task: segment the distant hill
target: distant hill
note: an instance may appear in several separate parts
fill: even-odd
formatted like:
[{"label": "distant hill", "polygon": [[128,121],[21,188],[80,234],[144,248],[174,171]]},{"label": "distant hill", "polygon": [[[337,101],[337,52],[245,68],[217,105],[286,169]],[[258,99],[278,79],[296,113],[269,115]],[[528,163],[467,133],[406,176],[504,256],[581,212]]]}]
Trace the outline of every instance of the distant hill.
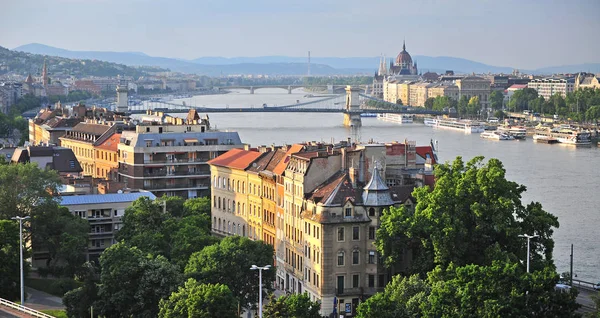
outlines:
[{"label": "distant hill", "polygon": [[[227,58],[223,57],[203,57],[192,60],[158,57],[153,57],[141,52],[70,51],[41,44],[34,43],[18,47],[13,50],[40,54],[83,59],[94,59],[133,66],[141,65],[165,68],[180,72],[201,74],[210,76],[240,74],[301,75],[307,74],[307,57],[272,56]],[[372,74],[377,70],[379,63],[379,57],[311,57],[311,75],[333,75]],[[441,73],[447,70],[452,70],[457,73],[512,73],[513,67],[493,66],[466,59],[446,56],[434,57],[417,55],[412,58],[418,63],[418,67],[421,72],[431,71]],[[587,64],[545,67],[537,70],[520,70],[524,72],[538,74],[569,73],[581,71],[600,72],[600,63]]]},{"label": "distant hill", "polygon": [[56,75],[95,76],[115,76],[119,75],[137,77],[149,74],[149,72],[167,71],[167,69],[146,66],[142,67],[134,67],[98,60],[59,57],[52,54],[46,54],[44,55],[10,50],[0,46],[0,63],[8,66],[10,71],[24,75],[31,74],[40,76],[44,61],[46,58],[50,76]]}]

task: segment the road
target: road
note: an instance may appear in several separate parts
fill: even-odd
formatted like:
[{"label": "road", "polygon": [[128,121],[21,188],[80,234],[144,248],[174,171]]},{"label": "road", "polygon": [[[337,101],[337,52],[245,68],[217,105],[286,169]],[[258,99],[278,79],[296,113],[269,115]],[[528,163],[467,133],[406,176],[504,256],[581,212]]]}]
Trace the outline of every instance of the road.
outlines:
[{"label": "road", "polygon": [[592,298],[593,295],[599,295],[599,292],[591,289],[583,288],[578,288],[579,294],[577,298],[577,302],[582,305],[580,312],[594,312],[595,310],[595,306],[596,306],[594,301]]}]

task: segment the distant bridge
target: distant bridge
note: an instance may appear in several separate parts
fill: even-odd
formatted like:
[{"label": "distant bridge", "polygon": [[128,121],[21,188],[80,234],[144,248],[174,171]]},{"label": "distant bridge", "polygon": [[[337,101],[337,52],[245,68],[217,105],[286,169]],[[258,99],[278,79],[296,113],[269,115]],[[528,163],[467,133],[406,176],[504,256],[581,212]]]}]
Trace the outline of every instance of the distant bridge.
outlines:
[{"label": "distant bridge", "polygon": [[[320,88],[329,92],[327,93],[333,93],[340,90],[344,89],[347,85],[298,85],[246,85],[226,86],[216,87],[219,91],[223,90],[242,89],[250,90],[250,94],[254,94],[255,90],[266,88],[278,88],[283,89],[288,91],[288,94],[291,94],[294,89],[303,88]],[[369,85],[358,85],[355,87],[359,87],[365,91],[365,93],[369,93],[368,92]]]}]

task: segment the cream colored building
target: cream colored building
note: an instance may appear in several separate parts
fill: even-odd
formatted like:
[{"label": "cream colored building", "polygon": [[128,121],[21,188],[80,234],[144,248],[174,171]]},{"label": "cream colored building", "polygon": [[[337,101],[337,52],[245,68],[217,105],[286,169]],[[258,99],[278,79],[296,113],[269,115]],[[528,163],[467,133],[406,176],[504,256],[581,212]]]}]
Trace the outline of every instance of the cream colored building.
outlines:
[{"label": "cream colored building", "polygon": [[456,80],[456,84],[459,90],[459,97],[466,96],[469,100],[471,97],[478,96],[482,109],[489,108],[489,96],[491,92],[491,80],[476,76],[468,76],[463,78]]},{"label": "cream colored building", "polygon": [[598,75],[583,73],[579,73],[575,80],[575,86],[574,88],[575,90],[588,88],[593,89],[600,89],[600,79]]},{"label": "cream colored building", "polygon": [[527,87],[534,89],[538,92],[538,95],[544,97],[547,101],[552,95],[559,94],[564,98],[567,93],[573,92],[575,85],[575,80],[571,78],[546,78],[542,79],[535,79],[529,82]]}]

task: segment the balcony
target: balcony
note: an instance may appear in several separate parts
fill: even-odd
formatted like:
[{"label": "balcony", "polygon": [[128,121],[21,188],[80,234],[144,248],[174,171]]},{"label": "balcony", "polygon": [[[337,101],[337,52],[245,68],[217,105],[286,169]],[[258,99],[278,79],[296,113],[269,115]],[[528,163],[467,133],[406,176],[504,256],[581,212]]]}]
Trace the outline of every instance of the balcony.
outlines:
[{"label": "balcony", "polygon": [[210,177],[210,170],[191,170],[169,171],[162,169],[161,170],[149,172],[144,170],[144,177],[149,178],[175,177],[190,176],[195,176]]},{"label": "balcony", "polygon": [[168,163],[171,164],[179,164],[200,163],[205,163],[211,159],[207,157],[202,157],[204,158],[177,158],[169,159],[163,158],[148,160],[150,159],[144,160],[144,164],[164,164]]},{"label": "balcony", "polygon": [[90,232],[89,235],[92,236],[99,236],[106,235],[111,236],[115,233],[112,231],[105,231],[103,232]]},{"label": "balcony", "polygon": [[210,184],[208,183],[175,183],[171,184],[167,183],[161,183],[157,184],[145,184],[142,189],[149,190],[162,190],[166,191],[172,189],[206,189],[210,188]]}]

